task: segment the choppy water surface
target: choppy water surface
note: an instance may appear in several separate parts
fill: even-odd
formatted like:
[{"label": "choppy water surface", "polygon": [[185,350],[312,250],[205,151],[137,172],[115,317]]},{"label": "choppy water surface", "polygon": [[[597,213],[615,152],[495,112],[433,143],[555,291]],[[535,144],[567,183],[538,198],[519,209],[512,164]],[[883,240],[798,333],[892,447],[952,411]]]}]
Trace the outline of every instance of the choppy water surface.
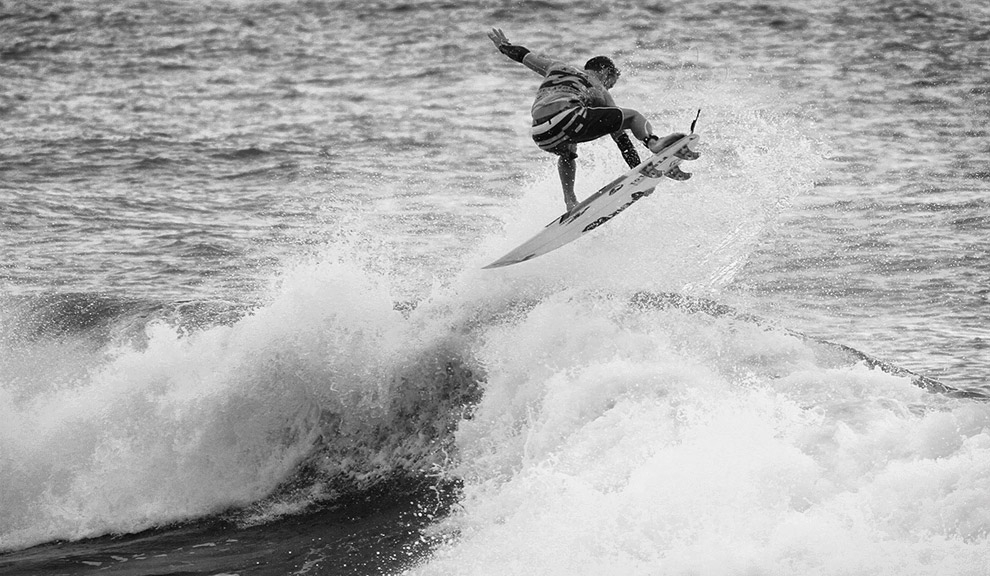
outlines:
[{"label": "choppy water surface", "polygon": [[[986,574],[990,412],[980,400],[926,390],[988,391],[990,112],[990,4],[885,0],[866,2],[576,2],[88,2],[3,2],[0,7],[0,544],[0,569],[21,573],[336,573],[509,574],[741,574]],[[500,26],[514,42],[576,62],[607,52],[624,68],[616,100],[645,112],[659,132],[685,130],[699,108],[703,158],[691,164],[693,180],[670,184],[590,237],[535,261],[495,272],[479,270],[557,215],[563,206],[553,160],[528,140],[528,110],[538,77],[495,51],[484,32]],[[577,192],[587,196],[623,166],[608,141],[581,146]],[[136,539],[105,537],[158,528]]]}]

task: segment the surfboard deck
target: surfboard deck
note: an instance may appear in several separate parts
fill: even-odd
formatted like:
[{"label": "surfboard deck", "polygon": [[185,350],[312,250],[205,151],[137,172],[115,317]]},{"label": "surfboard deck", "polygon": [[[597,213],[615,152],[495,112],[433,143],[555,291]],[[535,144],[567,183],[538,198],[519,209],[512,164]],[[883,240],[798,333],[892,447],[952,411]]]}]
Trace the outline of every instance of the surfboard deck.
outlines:
[{"label": "surfboard deck", "polygon": [[683,135],[637,166],[606,185],[570,210],[549,223],[537,234],[505,255],[484,267],[490,269],[524,262],[557,249],[577,239],[607,222],[640,199],[651,194],[662,179],[668,177],[677,180],[686,180],[691,175],[679,170],[678,165],[686,159],[677,155],[691,152],[692,147],[700,141],[700,136],[693,134]]}]

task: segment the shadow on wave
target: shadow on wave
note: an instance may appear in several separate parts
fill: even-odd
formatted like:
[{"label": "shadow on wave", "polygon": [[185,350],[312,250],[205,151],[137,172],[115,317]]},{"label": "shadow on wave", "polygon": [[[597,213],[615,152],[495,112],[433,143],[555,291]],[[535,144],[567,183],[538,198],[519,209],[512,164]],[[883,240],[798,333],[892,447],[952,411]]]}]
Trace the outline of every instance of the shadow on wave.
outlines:
[{"label": "shadow on wave", "polygon": [[422,477],[395,477],[372,488],[340,499],[330,505],[302,514],[290,516],[262,525],[244,527],[224,516],[220,516],[124,536],[107,536],[68,543],[55,542],[0,556],[0,572],[29,576],[109,574],[116,576],[238,574],[287,575],[291,574],[364,575],[397,573],[430,552],[438,543],[424,534],[424,529],[449,512],[458,499],[460,486],[458,482]]}]

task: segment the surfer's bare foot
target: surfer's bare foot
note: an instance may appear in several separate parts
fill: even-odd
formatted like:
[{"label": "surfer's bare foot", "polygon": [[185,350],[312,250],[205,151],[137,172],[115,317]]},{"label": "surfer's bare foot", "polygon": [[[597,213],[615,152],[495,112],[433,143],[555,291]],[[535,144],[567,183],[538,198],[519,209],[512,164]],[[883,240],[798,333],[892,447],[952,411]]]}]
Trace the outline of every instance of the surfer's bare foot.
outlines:
[{"label": "surfer's bare foot", "polygon": [[643,142],[654,154],[658,153],[685,135],[681,133],[673,133],[663,138],[661,138],[655,135],[651,135]]}]

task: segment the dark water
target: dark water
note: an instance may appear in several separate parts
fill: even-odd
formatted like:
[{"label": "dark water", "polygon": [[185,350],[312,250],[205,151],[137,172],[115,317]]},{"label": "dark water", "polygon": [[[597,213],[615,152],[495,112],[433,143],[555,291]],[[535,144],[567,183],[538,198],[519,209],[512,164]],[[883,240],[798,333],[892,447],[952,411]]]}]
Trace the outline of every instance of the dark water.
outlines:
[{"label": "dark water", "polygon": [[394,573],[408,567],[441,542],[423,535],[424,528],[448,511],[457,489],[444,483],[396,481],[338,502],[330,509],[312,511],[253,527],[240,527],[235,521],[218,518],[150,530],[135,535],[83,540],[69,545],[59,542],[38,546],[0,560],[0,571],[9,574],[47,576],[57,574],[245,574],[371,574]]}]

